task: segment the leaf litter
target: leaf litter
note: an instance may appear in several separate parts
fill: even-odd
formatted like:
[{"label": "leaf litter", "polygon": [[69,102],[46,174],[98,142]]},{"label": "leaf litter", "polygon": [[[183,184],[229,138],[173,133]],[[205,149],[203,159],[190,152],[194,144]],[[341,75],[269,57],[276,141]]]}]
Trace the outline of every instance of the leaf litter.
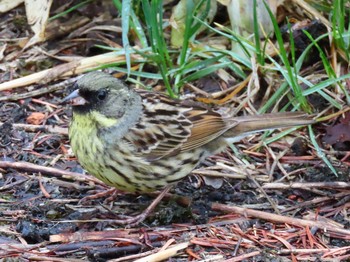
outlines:
[{"label": "leaf litter", "polygon": [[[337,170],[339,176],[335,177],[317,156],[307,137],[306,129],[300,129],[292,134],[268,145],[261,144],[262,134],[245,139],[239,144],[218,155],[211,157],[171,191],[148,219],[138,227],[126,228],[113,224],[113,220],[137,214],[145,208],[157,194],[139,195],[108,191],[108,198],[99,196],[111,188],[84,172],[71,152],[67,135],[67,129],[71,113],[69,107],[58,105],[71,81],[54,80],[77,66],[75,62],[43,80],[18,85],[27,87],[14,89],[2,88],[0,106],[0,153],[1,157],[0,166],[0,259],[55,261],[137,261],[157,261],[161,260],[178,261],[273,261],[285,259],[289,261],[347,260],[350,254],[348,217],[350,188],[349,175],[349,113],[332,118],[333,123],[323,123],[313,126],[319,133],[319,140],[324,141],[324,149]],[[95,48],[95,43],[118,43],[115,34],[99,30],[99,24],[118,25],[116,17],[110,14],[102,16],[106,11],[98,2],[77,11],[77,15],[87,22],[81,29],[70,27],[70,40],[67,32],[54,34],[38,48],[32,47],[22,52],[15,42],[7,41],[1,69],[12,63],[10,68],[0,72],[1,83],[8,83],[28,73],[41,72],[61,64],[57,59],[66,59],[67,55],[84,57],[99,56],[101,51]],[[237,86],[231,90],[223,77],[228,74],[221,71],[204,81],[198,81],[197,85],[203,88],[199,91],[190,87],[189,93],[200,101],[210,103],[230,103],[241,106],[241,110],[251,112],[255,106],[246,100],[247,94],[243,91],[248,81],[243,84],[235,79]],[[26,29],[2,23],[0,35],[13,35],[17,38],[28,37]],[[259,105],[266,95],[273,92],[265,78],[252,102]],[[25,18],[23,5],[0,16],[10,18],[9,22]],[[316,105],[329,113],[325,105]],[[95,7],[99,16],[90,13]],[[209,176],[210,180],[202,179],[203,175]],[[56,88],[50,90],[45,83]],[[159,83],[145,80],[154,85]],[[51,63],[42,63],[45,59]]]}]

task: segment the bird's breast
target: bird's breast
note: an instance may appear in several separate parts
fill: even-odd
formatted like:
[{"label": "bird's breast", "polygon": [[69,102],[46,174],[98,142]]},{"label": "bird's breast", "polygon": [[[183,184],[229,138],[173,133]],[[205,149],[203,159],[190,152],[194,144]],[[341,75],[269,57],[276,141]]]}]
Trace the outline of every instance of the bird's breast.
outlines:
[{"label": "bird's breast", "polygon": [[98,130],[96,123],[89,118],[84,115],[75,114],[71,123],[69,130],[69,135],[71,147],[75,155],[78,159],[80,163],[87,171],[93,175],[98,174],[101,168],[100,164],[103,158],[104,152],[104,145],[103,140],[99,137]]}]

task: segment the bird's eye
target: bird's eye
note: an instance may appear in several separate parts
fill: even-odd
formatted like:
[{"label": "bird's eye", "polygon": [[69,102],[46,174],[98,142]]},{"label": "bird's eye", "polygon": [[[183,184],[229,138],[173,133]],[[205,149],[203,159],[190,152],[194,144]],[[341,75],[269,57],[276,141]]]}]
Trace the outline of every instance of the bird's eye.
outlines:
[{"label": "bird's eye", "polygon": [[107,96],[107,90],[103,89],[101,91],[100,89],[97,95],[97,98],[101,101],[105,99]]}]

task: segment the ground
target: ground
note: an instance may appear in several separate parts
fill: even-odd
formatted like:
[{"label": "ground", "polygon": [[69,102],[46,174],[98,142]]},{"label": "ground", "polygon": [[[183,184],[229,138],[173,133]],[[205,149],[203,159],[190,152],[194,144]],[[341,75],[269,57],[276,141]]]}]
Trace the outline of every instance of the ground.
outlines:
[{"label": "ground", "polygon": [[[311,144],[307,127],[303,127],[280,139],[267,145],[259,143],[264,139],[264,133],[246,138],[219,154],[209,158],[190,175],[173,187],[151,215],[141,225],[131,226],[116,225],[115,220],[138,214],[144,210],[159,192],[143,195],[109,191],[107,196],[101,194],[111,189],[85,172],[70,150],[67,128],[71,117],[71,107],[60,103],[74,80],[72,76],[68,82],[60,79],[13,90],[9,89],[1,91],[0,110],[0,173],[0,258],[6,261],[30,261],[34,260],[53,261],[105,261],[109,259],[134,261],[139,258],[147,257],[148,261],[158,261],[164,259],[171,261],[271,261],[338,261],[348,259],[350,254],[349,205],[349,141],[342,134],[347,127],[349,114],[312,125],[318,141],[336,171],[336,176]],[[57,58],[65,55],[89,57],[103,52],[94,45],[107,42],[105,35],[118,42],[112,34],[103,35],[97,30],[88,33],[71,35],[68,42],[68,34],[51,39],[39,46],[55,54],[49,57],[40,49],[34,48],[18,53],[22,50],[14,43],[8,43],[5,57],[14,56],[12,69],[2,71],[0,77],[1,83],[62,64]],[[1,36],[18,38],[24,36],[28,29],[25,23],[18,23],[25,18],[22,6],[1,16],[17,23],[2,23]],[[216,92],[221,86],[215,73],[193,84],[208,92]],[[91,21],[85,29],[100,25],[118,23],[112,13],[109,18],[102,21]],[[92,19],[91,8],[81,9],[79,15]],[[321,99],[315,98],[314,106],[323,108]],[[43,90],[49,86],[58,88],[34,94],[35,90]],[[278,129],[267,137],[271,137],[280,134]],[[4,60],[2,66],[9,66],[9,60]],[[148,79],[150,85],[160,87]]]}]

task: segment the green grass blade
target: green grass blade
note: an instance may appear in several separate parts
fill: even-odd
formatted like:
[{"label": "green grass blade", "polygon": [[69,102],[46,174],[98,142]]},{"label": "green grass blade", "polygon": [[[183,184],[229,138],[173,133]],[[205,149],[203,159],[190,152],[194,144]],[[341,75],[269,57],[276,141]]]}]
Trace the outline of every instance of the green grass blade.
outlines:
[{"label": "green grass blade", "polygon": [[214,64],[221,59],[224,55],[220,55],[215,57],[203,60],[195,61],[189,63],[184,66],[181,70],[183,75],[187,74],[191,72],[196,71]]},{"label": "green grass blade", "polygon": [[237,35],[231,30],[230,29],[218,24],[216,25],[228,33],[226,33],[217,29],[202,21],[195,17],[196,20],[200,23],[204,25],[209,29],[217,34],[225,37],[231,41],[234,41],[239,42],[246,56],[242,57],[232,52],[226,50],[225,52],[235,59],[237,62],[241,63],[246,67],[250,69],[252,69],[251,61],[246,57],[251,57],[249,50],[254,51],[255,49],[254,45],[250,42],[244,38]]},{"label": "green grass blade", "polygon": [[258,63],[263,66],[265,63],[265,61],[261,51],[260,38],[259,30],[259,26],[258,21],[259,21],[258,17],[257,8],[257,0],[254,0],[253,5],[254,6],[253,11],[253,16],[254,30],[255,48],[255,52],[257,59]]},{"label": "green grass blade", "polygon": [[337,178],[338,176],[337,172],[330,162],[322,150],[319,146],[316,140],[315,135],[311,126],[308,126],[310,139],[312,143],[316,150],[317,155],[319,156],[328,167],[333,173]]},{"label": "green grass blade", "polygon": [[82,2],[77,4],[70,8],[60,13],[49,18],[48,21],[51,21],[66,15],[75,10],[95,0],[86,0]]},{"label": "green grass blade", "polygon": [[[316,40],[306,31],[304,31],[304,32],[309,39],[311,40],[313,45],[317,48],[321,59],[327,74],[331,80],[333,78],[336,78],[336,74],[333,69],[326,55],[318,44]],[[342,84],[339,82],[337,82],[337,83],[339,87],[342,91],[346,98],[348,106],[350,103],[350,98],[349,94]]]},{"label": "green grass blade", "polygon": [[302,94],[305,96],[306,96],[323,89],[331,85],[335,84],[339,81],[341,81],[350,78],[350,72],[349,74],[343,75],[337,78],[332,79],[328,79],[321,82],[313,86],[306,90],[304,90]]},{"label": "green grass blade", "polygon": [[[162,75],[160,74],[144,72],[135,71],[131,70],[130,73],[130,75],[134,76],[141,77],[149,79],[162,79]],[[128,70],[122,67],[113,66],[109,68],[119,71],[118,72],[128,73]]]},{"label": "green grass blade", "polygon": [[174,91],[170,83],[169,76],[169,70],[173,68],[172,61],[170,57],[168,52],[168,48],[165,41],[163,33],[163,20],[162,22],[163,14],[163,6],[161,0],[154,0],[150,2],[146,0],[142,0],[142,8],[147,28],[148,36],[150,40],[150,45],[152,49],[153,55],[149,57],[151,57],[158,66],[168,93],[170,97],[175,97],[178,95]]},{"label": "green grass blade", "polygon": [[[284,47],[284,41],[280,30],[276,20],[273,14],[268,5],[264,2],[264,4],[268,12],[272,22],[274,29],[275,34],[279,47],[279,56],[281,59],[288,73],[283,75],[288,82],[290,86],[293,90],[295,98],[297,99],[301,106],[303,110],[307,112],[311,112],[311,109],[306,99],[302,94],[302,90],[300,86],[298,85],[297,81],[297,77],[295,69],[293,69],[289,62],[287,53]],[[283,70],[281,73],[283,74]]]},{"label": "green grass blade", "polygon": [[122,22],[122,39],[123,47],[125,51],[125,55],[126,63],[128,74],[129,76],[131,69],[130,49],[129,37],[128,39],[129,27],[130,16],[131,10],[132,0],[123,0],[122,3],[122,10],[121,14]]},{"label": "green grass blade", "polygon": [[[130,15],[131,19],[130,22],[130,26],[136,34],[141,44],[141,48],[149,47],[148,46],[147,39],[145,33],[141,24],[133,9],[134,8],[130,8]],[[122,4],[120,0],[112,0],[115,6],[119,11],[121,14],[122,12]]]},{"label": "green grass blade", "polygon": [[212,66],[205,68],[183,78],[179,83],[181,85],[185,84],[186,82],[190,82],[198,79],[208,75],[214,72],[219,69],[227,67],[231,62],[223,62],[225,63],[216,64]]}]

